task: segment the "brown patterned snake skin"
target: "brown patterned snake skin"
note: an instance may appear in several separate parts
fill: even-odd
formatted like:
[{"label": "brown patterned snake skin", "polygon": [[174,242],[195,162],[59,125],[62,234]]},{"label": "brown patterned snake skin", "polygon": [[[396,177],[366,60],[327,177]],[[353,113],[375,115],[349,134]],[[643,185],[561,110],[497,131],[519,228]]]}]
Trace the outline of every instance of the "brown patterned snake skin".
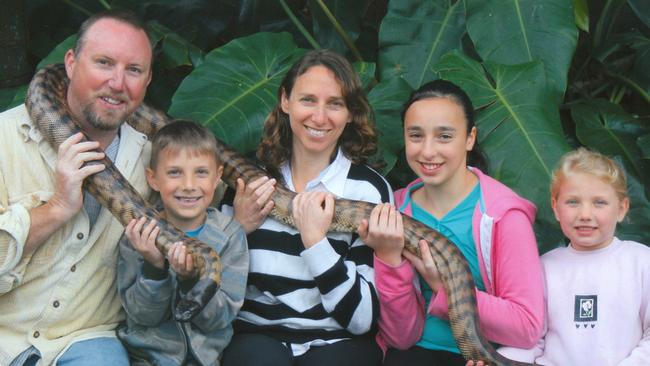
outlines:
[{"label": "brown patterned snake skin", "polygon": [[[184,241],[190,250],[199,269],[199,280],[193,289],[178,303],[174,314],[177,320],[184,321],[190,320],[212,297],[220,285],[220,261],[218,255],[204,243],[188,237],[161,218],[157,212],[137,193],[107,158],[100,161],[107,166],[105,170],[87,178],[85,188],[116,216],[124,226],[132,219],[144,216],[156,219],[161,229],[155,245],[165,254],[170,245],[177,241]],[[418,242],[422,238],[429,242],[432,255],[443,282],[448,301],[451,328],[459,348],[466,359],[483,360],[486,364],[501,366],[530,364],[511,361],[499,355],[481,333],[479,323],[473,282],[468,265],[459,250],[442,235],[421,223],[403,215],[406,249],[419,255]],[[72,120],[65,101],[68,82],[63,65],[52,65],[41,70],[34,76],[28,90],[26,104],[31,117],[41,132],[55,148],[67,138],[80,130]],[[219,159],[224,164],[223,181],[231,187],[236,187],[236,181],[240,176],[246,183],[266,174],[264,170],[253,164],[236,151],[219,141],[218,145]],[[335,205],[335,216],[329,231],[354,232],[363,218],[369,217],[374,204],[366,202],[339,199]],[[127,121],[134,128],[150,136],[171,119],[164,114],[143,104]],[[270,216],[292,226],[291,201],[296,194],[278,185],[272,197],[276,205]]]}]

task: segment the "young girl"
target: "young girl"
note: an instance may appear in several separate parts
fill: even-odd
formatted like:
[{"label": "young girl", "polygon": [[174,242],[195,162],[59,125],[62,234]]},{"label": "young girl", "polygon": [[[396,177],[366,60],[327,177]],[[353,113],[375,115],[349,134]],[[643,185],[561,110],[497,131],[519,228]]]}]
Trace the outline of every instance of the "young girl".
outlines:
[{"label": "young girl", "polygon": [[391,202],[392,193],[388,184],[379,174],[364,164],[376,150],[376,136],[370,120],[370,110],[358,77],[347,60],[330,50],[310,51],[291,68],[281,83],[277,106],[266,120],[263,139],[258,151],[258,156],[275,178],[283,181],[288,188],[299,193],[293,202],[293,215],[297,229],[266,216],[273,204],[268,200],[273,188],[273,180],[264,178],[239,187],[230,209],[249,233],[250,265],[249,281],[244,305],[235,324],[235,334],[224,354],[223,365],[256,365],[377,365],[381,360],[381,352],[373,338],[379,313],[374,278],[372,251],[355,235],[343,233],[326,233],[333,216],[334,197],[376,202]]},{"label": "young girl", "polygon": [[[412,93],[405,105],[403,114],[406,157],[409,165],[419,178],[395,194],[396,204],[400,211],[436,229],[457,245],[468,261],[475,283],[481,327],[488,340],[499,344],[532,347],[542,335],[544,310],[542,274],[535,237],[532,228],[536,208],[502,184],[467,164],[482,163],[476,140],[477,132],[473,118],[473,108],[468,96],[457,86],[448,81],[437,80],[424,85]],[[420,242],[422,260],[404,249],[400,214],[390,205],[376,207],[369,220],[361,229],[361,236],[375,251],[376,282],[381,304],[380,333],[378,339],[383,348],[390,346],[384,362],[388,365],[440,365],[465,363],[454,340],[447,318],[447,301],[426,243]],[[419,281],[414,282],[414,268],[419,274]]]},{"label": "young girl", "polygon": [[554,212],[564,234],[570,241],[570,245],[547,252],[542,258],[546,280],[548,323],[544,340],[533,350],[507,350],[515,358],[543,365],[650,365],[650,248],[637,242],[620,240],[614,236],[617,223],[622,221],[628,211],[629,203],[624,172],[614,161],[598,153],[581,148],[565,155],[554,173],[551,185],[551,201]]}]

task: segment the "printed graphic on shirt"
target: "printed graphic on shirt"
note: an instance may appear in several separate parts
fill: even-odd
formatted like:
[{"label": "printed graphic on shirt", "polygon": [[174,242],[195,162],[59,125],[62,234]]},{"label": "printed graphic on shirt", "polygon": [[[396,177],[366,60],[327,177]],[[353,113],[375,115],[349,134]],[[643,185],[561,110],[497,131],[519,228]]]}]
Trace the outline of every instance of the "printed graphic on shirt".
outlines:
[{"label": "printed graphic on shirt", "polygon": [[597,320],[597,295],[575,295],[574,314],[574,319],[576,328],[580,328],[581,324],[583,328],[591,327],[589,328],[594,328],[596,324]]}]

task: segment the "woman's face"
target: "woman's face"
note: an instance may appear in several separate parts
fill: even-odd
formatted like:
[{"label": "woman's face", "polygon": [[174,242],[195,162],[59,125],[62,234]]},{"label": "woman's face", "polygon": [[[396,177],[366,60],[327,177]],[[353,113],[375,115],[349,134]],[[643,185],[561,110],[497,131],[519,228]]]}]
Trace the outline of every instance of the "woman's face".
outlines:
[{"label": "woman's face", "polygon": [[462,107],[452,99],[444,97],[423,99],[415,102],[407,109],[404,119],[404,132],[406,159],[412,170],[427,184],[435,186],[441,186],[451,182],[453,184],[466,170],[467,152],[473,148],[476,136],[476,128],[472,128],[468,135],[466,118]]},{"label": "woman's face", "polygon": [[292,154],[302,154],[331,157],[339,139],[347,123],[351,122],[352,117],[346,105],[340,84],[332,71],[325,67],[320,65],[311,67],[296,79],[290,96],[283,92],[281,100],[281,106],[283,111],[288,114],[293,135],[292,144]]}]

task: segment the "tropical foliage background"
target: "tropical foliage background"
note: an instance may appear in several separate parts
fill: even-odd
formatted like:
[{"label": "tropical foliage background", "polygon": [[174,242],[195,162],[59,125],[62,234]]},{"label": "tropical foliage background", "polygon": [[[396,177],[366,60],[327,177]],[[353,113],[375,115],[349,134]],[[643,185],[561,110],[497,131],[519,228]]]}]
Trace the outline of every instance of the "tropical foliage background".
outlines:
[{"label": "tropical foliage background", "polygon": [[366,86],[380,135],[380,157],[387,163],[383,171],[396,189],[402,186],[413,177],[404,161],[400,109],[409,92],[430,79],[443,78],[458,83],[468,92],[477,109],[478,140],[489,158],[489,173],[537,204],[539,210],[535,227],[542,252],[562,243],[563,239],[549,206],[548,185],[552,171],[561,154],[582,145],[615,157],[624,167],[628,175],[632,209],[619,231],[619,236],[650,244],[650,3],[646,0],[455,0],[195,0],[93,1],[71,0],[16,0],[5,11],[1,35],[14,37],[14,47],[4,47],[0,65],[0,111],[22,103],[29,76],[38,66],[61,61],[63,53],[74,43],[77,26],[89,15],[105,8],[129,8],[147,20],[155,46],[154,80],[149,88],[147,101],[174,116],[197,120],[211,128],[218,137],[248,154],[254,150],[259,140],[264,119],[275,103],[278,84],[290,65],[307,49],[328,47],[339,51],[353,61]]}]

